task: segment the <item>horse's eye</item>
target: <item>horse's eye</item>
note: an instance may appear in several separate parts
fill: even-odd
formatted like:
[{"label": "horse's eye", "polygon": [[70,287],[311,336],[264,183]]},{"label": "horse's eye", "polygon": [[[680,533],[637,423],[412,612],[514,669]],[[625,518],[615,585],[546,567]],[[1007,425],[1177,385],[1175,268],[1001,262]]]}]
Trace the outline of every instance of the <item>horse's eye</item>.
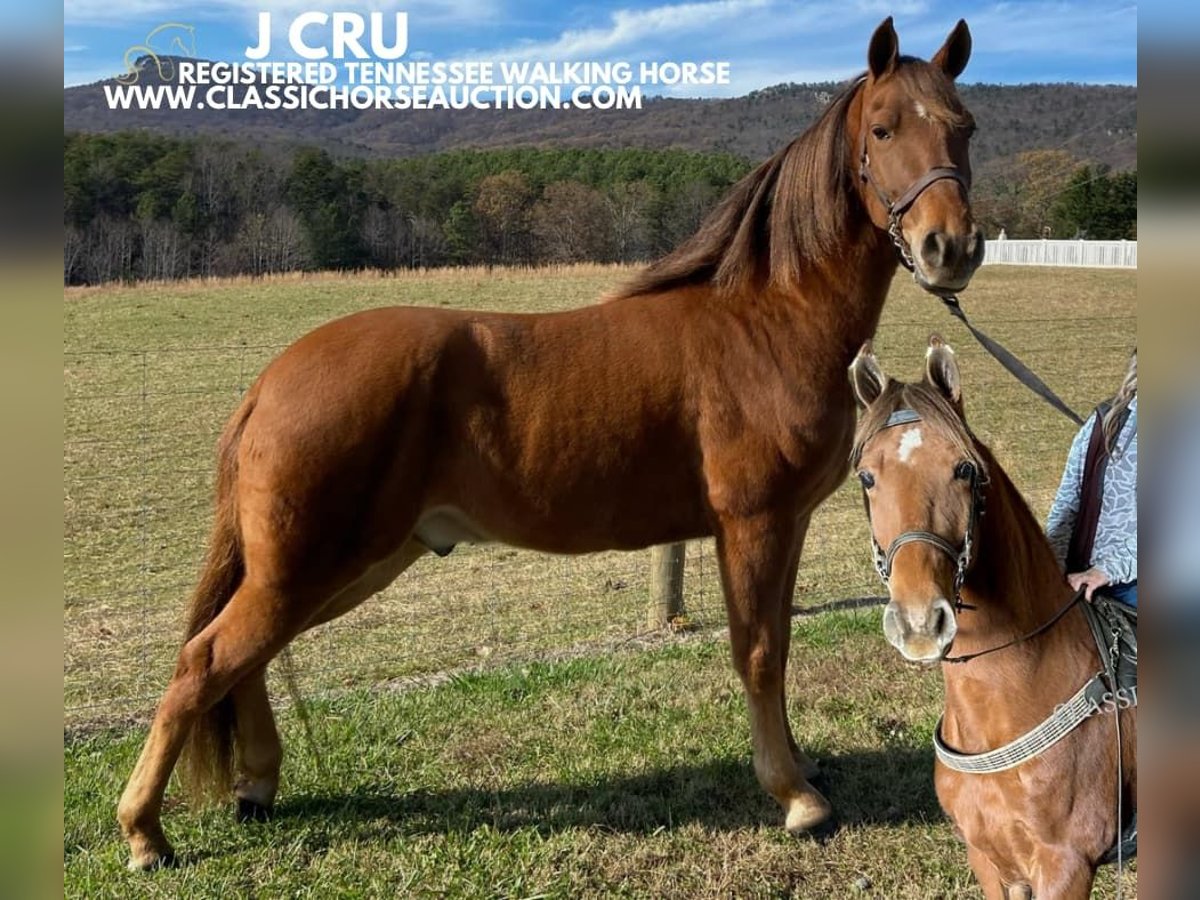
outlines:
[{"label": "horse's eye", "polygon": [[872,474],[866,471],[858,471],[858,477],[864,489],[869,489],[875,486],[875,480]]},{"label": "horse's eye", "polygon": [[973,479],[975,474],[975,469],[973,464],[968,461],[961,461],[955,466],[954,475],[956,479],[969,481]]},{"label": "horse's eye", "polygon": [[871,130],[874,137],[878,140],[883,141],[890,138],[890,133],[883,127],[878,125],[874,125]]},{"label": "horse's eye", "polygon": [[966,131],[966,135],[968,139],[969,139],[975,135],[977,131],[977,126],[973,121],[968,127]]}]

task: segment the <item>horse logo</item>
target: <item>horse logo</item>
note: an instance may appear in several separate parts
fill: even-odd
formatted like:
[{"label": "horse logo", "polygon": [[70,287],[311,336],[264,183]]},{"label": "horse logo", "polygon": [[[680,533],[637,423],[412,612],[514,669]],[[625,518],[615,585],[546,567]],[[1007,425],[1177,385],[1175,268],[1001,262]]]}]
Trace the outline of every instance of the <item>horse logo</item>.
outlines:
[{"label": "horse logo", "polygon": [[[115,79],[122,84],[131,85],[137,83],[142,68],[137,63],[142,59],[148,57],[153,62],[160,78],[165,81],[171,80],[175,73],[174,62],[169,59],[163,59],[161,55],[169,53],[189,57],[196,57],[195,34],[195,26],[178,23],[166,23],[156,27],[148,33],[143,43],[131,46],[124,53],[125,72]],[[155,41],[166,41],[164,34],[172,35],[164,51],[155,47]]]}]

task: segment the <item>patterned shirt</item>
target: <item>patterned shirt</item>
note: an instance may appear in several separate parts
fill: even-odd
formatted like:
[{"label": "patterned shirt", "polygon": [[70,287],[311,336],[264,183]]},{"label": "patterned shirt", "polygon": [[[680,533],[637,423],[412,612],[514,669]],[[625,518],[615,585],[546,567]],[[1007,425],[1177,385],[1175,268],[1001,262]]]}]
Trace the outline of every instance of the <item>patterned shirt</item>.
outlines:
[{"label": "patterned shirt", "polygon": [[[1129,414],[1116,441],[1105,472],[1101,507],[1090,565],[1103,571],[1115,585],[1137,581],[1137,400],[1136,395],[1129,405]],[[1079,510],[1084,463],[1093,429],[1097,426],[1097,418],[1093,414],[1078,432],[1073,441],[1059,488],[1048,518],[1046,529],[1060,566],[1065,568],[1065,561]]]}]

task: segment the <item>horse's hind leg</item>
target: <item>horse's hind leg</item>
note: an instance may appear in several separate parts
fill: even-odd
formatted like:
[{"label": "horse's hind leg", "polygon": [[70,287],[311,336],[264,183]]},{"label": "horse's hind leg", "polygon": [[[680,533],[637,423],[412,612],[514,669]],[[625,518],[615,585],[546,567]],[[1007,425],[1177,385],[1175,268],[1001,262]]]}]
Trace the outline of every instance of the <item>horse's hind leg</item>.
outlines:
[{"label": "horse's hind leg", "polygon": [[[279,783],[282,749],[267,692],[265,667],[246,677],[231,690],[235,708],[238,775],[234,790],[237,801],[237,817],[241,822],[264,821],[270,817]],[[428,551],[421,543],[410,539],[391,555],[371,566],[356,580],[332,596],[305,625],[306,629],[328,622],[348,612],[385,587]]]},{"label": "horse's hind leg", "polygon": [[795,558],[796,520],[790,515],[763,514],[753,517],[724,519],[718,522],[718,551],[729,622],[734,665],[744,685],[748,705],[756,774],[761,784],[785,809],[787,830],[796,833],[813,830],[828,821],[832,810],[824,797],[807,782],[792,748],[782,696],[788,642],[780,605],[791,602],[784,589],[790,581],[789,568]]},{"label": "horse's hind leg", "polygon": [[237,752],[237,776],[234,787],[239,822],[264,821],[270,817],[278,787],[282,757],[282,749],[267,690],[265,665],[250,674],[231,689],[236,721],[235,737]]},{"label": "horse's hind leg", "polygon": [[161,806],[167,782],[191,729],[201,715],[223,698],[235,685],[266,665],[304,625],[304,620],[276,589],[243,581],[226,606],[212,622],[182,647],[175,671],[156,712],[147,740],[118,806],[118,819],[131,850],[130,867],[143,869],[170,862],[174,854],[161,828]]}]

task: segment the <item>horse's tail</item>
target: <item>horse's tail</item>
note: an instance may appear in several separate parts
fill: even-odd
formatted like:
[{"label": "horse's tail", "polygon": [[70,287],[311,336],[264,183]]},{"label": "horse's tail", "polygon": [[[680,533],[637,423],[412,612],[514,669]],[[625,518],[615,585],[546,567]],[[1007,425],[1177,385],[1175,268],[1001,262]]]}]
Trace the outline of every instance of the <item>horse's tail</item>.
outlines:
[{"label": "horse's tail", "polygon": [[[218,444],[214,520],[207,552],[199,580],[188,607],[185,644],[205,629],[222,611],[242,582],[245,570],[242,543],[237,514],[237,458],[244,427],[254,407],[256,391],[252,390],[227,425]],[[194,801],[222,798],[232,788],[234,712],[232,696],[226,695],[196,720],[184,749],[179,771],[185,791]]]}]

